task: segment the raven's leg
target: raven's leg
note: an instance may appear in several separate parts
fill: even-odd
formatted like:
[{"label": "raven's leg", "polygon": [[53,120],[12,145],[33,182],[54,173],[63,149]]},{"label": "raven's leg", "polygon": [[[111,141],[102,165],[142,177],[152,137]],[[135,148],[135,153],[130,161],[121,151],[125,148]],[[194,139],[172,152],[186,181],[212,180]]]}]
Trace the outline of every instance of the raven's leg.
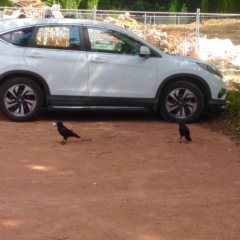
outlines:
[{"label": "raven's leg", "polygon": [[185,137],[185,140],[187,144],[188,142],[187,137]]},{"label": "raven's leg", "polygon": [[180,141],[178,142],[182,143],[182,135],[180,135]]}]

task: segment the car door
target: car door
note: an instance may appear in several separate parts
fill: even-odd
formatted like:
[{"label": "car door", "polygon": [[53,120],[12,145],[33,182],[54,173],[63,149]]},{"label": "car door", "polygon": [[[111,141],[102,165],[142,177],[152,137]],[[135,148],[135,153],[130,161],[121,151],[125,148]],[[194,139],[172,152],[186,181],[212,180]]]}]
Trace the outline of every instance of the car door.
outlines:
[{"label": "car door", "polygon": [[51,25],[49,26],[38,26],[35,31],[34,38],[30,46],[25,50],[24,57],[29,71],[35,72],[44,78],[49,87],[51,95],[85,96],[88,96],[88,71],[86,51],[82,51],[82,40],[79,30],[79,26],[73,25]]},{"label": "car door", "polygon": [[89,48],[87,53],[89,69],[89,96],[96,97],[102,97],[139,98],[153,98],[156,92],[156,80],[157,76],[156,61],[154,57],[139,57],[140,44],[132,38],[120,32],[105,28],[86,26],[85,28],[85,32],[89,41]]}]

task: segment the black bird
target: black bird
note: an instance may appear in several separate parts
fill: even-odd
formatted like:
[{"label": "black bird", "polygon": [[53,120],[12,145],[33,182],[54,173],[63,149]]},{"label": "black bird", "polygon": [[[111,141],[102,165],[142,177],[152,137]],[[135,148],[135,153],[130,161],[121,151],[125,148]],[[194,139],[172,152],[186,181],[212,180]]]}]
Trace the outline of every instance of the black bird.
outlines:
[{"label": "black bird", "polygon": [[56,121],[58,122],[54,122],[53,125],[53,126],[57,126],[59,134],[62,136],[63,136],[63,142],[62,140],[61,144],[65,144],[66,143],[68,138],[70,137],[74,137],[79,138],[81,137],[75,133],[71,130],[65,127],[61,121]]},{"label": "black bird", "polygon": [[180,138],[180,142],[182,141],[182,137],[185,137],[186,141],[186,142],[191,141],[192,141],[191,137],[190,136],[190,131],[188,127],[182,123],[179,123],[179,128]]}]

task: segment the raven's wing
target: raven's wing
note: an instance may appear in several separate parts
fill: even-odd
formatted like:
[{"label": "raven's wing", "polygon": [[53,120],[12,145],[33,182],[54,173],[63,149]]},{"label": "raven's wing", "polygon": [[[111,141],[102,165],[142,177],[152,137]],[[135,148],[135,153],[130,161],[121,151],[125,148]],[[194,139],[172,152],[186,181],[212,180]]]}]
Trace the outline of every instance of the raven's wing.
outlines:
[{"label": "raven's wing", "polygon": [[69,132],[69,137],[73,137],[80,138],[80,136],[75,133],[71,130],[69,130],[68,134]]},{"label": "raven's wing", "polygon": [[58,129],[59,132],[64,138],[69,137],[69,131],[71,131],[64,126],[59,126]]},{"label": "raven's wing", "polygon": [[71,137],[75,137],[80,138],[80,136],[75,133],[71,130],[64,126],[60,126],[58,129],[59,133],[65,138]]}]

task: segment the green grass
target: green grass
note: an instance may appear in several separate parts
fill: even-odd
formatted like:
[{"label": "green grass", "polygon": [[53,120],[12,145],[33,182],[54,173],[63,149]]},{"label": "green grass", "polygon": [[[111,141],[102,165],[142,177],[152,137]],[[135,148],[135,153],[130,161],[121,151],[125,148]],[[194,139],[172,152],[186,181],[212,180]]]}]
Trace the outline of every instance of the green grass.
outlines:
[{"label": "green grass", "polygon": [[240,83],[232,82],[227,94],[227,102],[226,106],[224,110],[217,113],[212,114],[211,118],[204,119],[207,120],[200,123],[205,127],[210,128],[214,130],[225,134],[229,136],[232,140],[236,142],[237,145],[240,145]]},{"label": "green grass", "polygon": [[234,117],[235,118],[235,122],[238,122],[240,124],[240,91],[238,90],[232,90],[228,91],[228,97],[227,95],[228,102],[227,104],[225,114],[224,112],[225,118],[230,118]]}]

